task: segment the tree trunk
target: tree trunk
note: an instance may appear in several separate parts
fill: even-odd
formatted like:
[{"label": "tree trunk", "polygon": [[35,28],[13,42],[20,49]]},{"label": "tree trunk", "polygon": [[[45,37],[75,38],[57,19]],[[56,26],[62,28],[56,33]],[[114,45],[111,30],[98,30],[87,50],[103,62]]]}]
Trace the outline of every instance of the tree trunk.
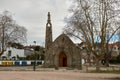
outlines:
[{"label": "tree trunk", "polygon": [[89,64],[90,67],[91,65],[91,63],[90,54],[88,54],[88,59],[87,60]]},{"label": "tree trunk", "polygon": [[99,72],[100,70],[100,60],[98,59],[96,59],[96,71]]},{"label": "tree trunk", "polygon": [[4,50],[3,49],[0,53],[0,57],[4,52]]},{"label": "tree trunk", "polygon": [[2,27],[2,42],[1,40],[2,44],[1,42],[2,46],[1,45],[2,48],[0,53],[0,57],[4,52],[4,49],[5,45],[4,47],[5,43],[5,30],[4,32],[5,28],[4,25],[6,24],[3,24]]},{"label": "tree trunk", "polygon": [[109,67],[109,59],[107,57],[106,62],[106,67]]}]

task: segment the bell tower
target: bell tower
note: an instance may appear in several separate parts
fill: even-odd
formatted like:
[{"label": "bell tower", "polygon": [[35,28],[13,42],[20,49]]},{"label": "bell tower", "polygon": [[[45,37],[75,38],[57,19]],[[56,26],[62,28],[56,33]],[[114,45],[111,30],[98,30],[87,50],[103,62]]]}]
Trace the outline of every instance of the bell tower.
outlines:
[{"label": "bell tower", "polygon": [[50,12],[48,12],[48,18],[46,26],[46,32],[45,45],[45,49],[48,50],[48,49],[52,43],[52,26],[50,16]]}]

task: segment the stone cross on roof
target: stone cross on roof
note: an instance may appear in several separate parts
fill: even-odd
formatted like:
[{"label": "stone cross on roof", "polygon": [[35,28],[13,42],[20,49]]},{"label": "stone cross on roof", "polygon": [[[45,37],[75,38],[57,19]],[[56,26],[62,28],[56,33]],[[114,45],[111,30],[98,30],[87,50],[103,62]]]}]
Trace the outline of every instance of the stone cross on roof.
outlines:
[{"label": "stone cross on roof", "polygon": [[48,14],[48,18],[47,23],[50,23],[51,25],[50,13],[49,11]]}]

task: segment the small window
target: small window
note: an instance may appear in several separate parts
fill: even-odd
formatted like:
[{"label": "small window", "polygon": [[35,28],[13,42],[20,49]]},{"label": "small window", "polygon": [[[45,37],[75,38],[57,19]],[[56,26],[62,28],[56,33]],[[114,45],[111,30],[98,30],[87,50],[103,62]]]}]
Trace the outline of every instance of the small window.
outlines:
[{"label": "small window", "polygon": [[11,50],[8,51],[8,56],[11,56]]},{"label": "small window", "polygon": [[86,47],[82,47],[82,49],[86,49]]},{"label": "small window", "polygon": [[116,47],[114,47],[114,50],[116,50]]},{"label": "small window", "polygon": [[64,42],[64,38],[62,38],[63,43]]},{"label": "small window", "polygon": [[46,25],[49,27],[51,27],[51,24],[49,23]]}]

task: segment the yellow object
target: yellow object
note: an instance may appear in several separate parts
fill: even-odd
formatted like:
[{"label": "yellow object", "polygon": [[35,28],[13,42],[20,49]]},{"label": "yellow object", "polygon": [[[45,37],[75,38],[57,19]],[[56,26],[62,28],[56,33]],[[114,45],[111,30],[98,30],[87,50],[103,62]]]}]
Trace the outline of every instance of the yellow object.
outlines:
[{"label": "yellow object", "polygon": [[2,66],[7,66],[7,62],[6,61],[2,61]]},{"label": "yellow object", "polygon": [[13,62],[12,61],[8,61],[7,64],[8,66],[12,66],[13,64]]}]

